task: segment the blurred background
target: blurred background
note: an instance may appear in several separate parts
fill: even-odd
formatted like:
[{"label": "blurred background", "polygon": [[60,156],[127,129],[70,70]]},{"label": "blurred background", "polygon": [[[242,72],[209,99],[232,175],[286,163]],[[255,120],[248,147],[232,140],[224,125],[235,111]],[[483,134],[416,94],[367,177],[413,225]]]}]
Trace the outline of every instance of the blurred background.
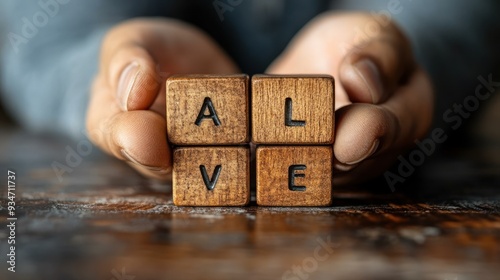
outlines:
[{"label": "blurred background", "polygon": [[[99,152],[96,147],[60,177],[54,170],[54,163],[67,163],[68,151],[89,142],[80,134],[90,82],[95,72],[99,42],[94,40],[52,64],[39,54],[65,52],[72,45],[63,40],[53,50],[34,46],[52,43],[67,28],[63,25],[75,16],[83,29],[67,37],[71,42],[84,37],[85,29],[98,22],[107,28],[127,17],[119,11],[138,5],[142,8],[132,9],[134,15],[156,15],[161,8],[184,9],[185,5],[193,8],[179,17],[190,19],[217,39],[249,74],[263,71],[267,65],[285,46],[294,33],[318,12],[333,6],[377,12],[391,1],[244,1],[219,0],[229,8],[222,21],[214,7],[219,1],[140,1],[72,1],[60,6],[61,10],[19,54],[12,53],[5,31],[21,32],[22,18],[42,10],[37,1],[2,1],[0,22],[11,21],[10,25],[0,24],[0,45],[4,46],[1,73],[4,82],[0,112],[0,181],[6,179],[7,170],[15,170],[18,175],[16,195],[18,272],[12,274],[6,270],[7,235],[6,188],[1,190],[0,205],[0,279],[307,279],[454,279],[498,279],[500,258],[500,99],[498,90],[456,131],[449,131],[451,137],[406,182],[391,191],[383,177],[365,184],[334,190],[334,206],[326,208],[280,208],[251,206],[242,208],[217,207],[213,208],[175,207],[172,203],[170,186],[138,175],[127,165]],[[500,81],[498,11],[494,0],[482,8],[460,9],[456,13],[446,7],[473,5],[473,1],[401,1],[415,5],[408,9],[416,22],[429,22],[412,33],[430,41],[450,38],[450,43],[422,61],[434,66],[432,72],[438,81],[437,88],[453,97],[440,101],[440,110],[445,110],[474,92],[479,74]],[[45,107],[57,113],[38,118],[39,106],[56,103],[58,94],[65,96],[69,111],[67,120],[58,107]],[[331,239],[333,249],[322,262],[314,258],[317,247]],[[303,277],[287,273],[295,267],[307,267]],[[473,49],[463,48],[461,37],[470,40],[484,38],[471,45]],[[41,94],[49,95],[55,103],[37,100],[30,97]],[[470,15],[489,15],[474,26]],[[441,111],[433,127],[442,127]],[[27,105],[11,100],[20,94]],[[477,33],[467,29],[480,26]],[[444,32],[435,36],[432,31]],[[222,30],[232,35],[223,36]]]}]

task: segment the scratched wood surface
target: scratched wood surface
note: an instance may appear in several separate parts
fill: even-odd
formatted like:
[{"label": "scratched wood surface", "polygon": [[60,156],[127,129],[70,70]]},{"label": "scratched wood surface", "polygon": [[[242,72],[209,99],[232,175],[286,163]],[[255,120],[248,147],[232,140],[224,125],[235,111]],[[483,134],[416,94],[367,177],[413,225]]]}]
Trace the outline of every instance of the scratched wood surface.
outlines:
[{"label": "scratched wood surface", "polygon": [[498,128],[499,117],[497,112],[495,118],[480,123],[469,130],[470,141],[465,141],[466,137],[457,137],[461,142],[446,142],[444,151],[429,158],[407,182],[397,186],[394,193],[382,182],[373,182],[367,185],[336,189],[332,208],[300,208],[230,207],[210,208],[176,207],[172,204],[171,190],[167,185],[142,178],[125,165],[94,150],[59,180],[50,166],[54,162],[65,163],[66,148],[76,148],[77,142],[46,136],[35,136],[2,127],[0,141],[0,168],[3,181],[8,167],[17,171],[17,253],[18,261],[15,275],[6,270],[5,192],[1,197],[0,279],[276,279],[497,279],[500,274],[500,139]]}]

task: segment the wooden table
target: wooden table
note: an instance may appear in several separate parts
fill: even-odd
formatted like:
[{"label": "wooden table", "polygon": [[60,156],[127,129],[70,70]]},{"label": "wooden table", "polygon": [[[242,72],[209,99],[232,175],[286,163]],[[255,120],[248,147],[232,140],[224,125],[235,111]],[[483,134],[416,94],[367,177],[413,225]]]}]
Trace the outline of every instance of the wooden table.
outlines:
[{"label": "wooden table", "polygon": [[[473,143],[459,136],[455,142],[445,142],[443,151],[430,157],[409,180],[392,192],[384,181],[335,190],[334,206],[327,208],[269,208],[252,206],[244,208],[183,208],[172,206],[170,186],[144,179],[132,171],[128,166],[94,150],[59,180],[51,166],[55,161],[64,164],[68,149],[76,149],[78,143],[65,139],[57,139],[52,136],[34,136],[18,130],[2,129],[0,140],[0,168],[2,176],[0,279],[283,279],[500,279],[500,140],[497,119],[472,128]],[[7,272],[7,236],[6,185],[8,168],[14,170],[17,176],[16,201],[16,273]]]}]

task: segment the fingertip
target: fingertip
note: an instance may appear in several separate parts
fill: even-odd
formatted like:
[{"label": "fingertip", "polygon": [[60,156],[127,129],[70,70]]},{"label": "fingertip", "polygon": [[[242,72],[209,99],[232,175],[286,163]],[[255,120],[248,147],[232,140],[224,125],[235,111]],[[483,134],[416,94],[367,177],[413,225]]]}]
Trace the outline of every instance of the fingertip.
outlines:
[{"label": "fingertip", "polygon": [[128,111],[128,102],[130,94],[137,79],[139,72],[139,64],[137,61],[133,61],[126,66],[122,71],[119,77],[116,92],[116,96],[118,104],[123,111]]},{"label": "fingertip", "polygon": [[137,111],[123,112],[116,119],[113,125],[112,146],[113,154],[119,158],[123,159],[143,174],[160,179],[165,178],[170,174],[172,165],[171,155],[171,151],[166,138],[166,127],[164,118],[152,111]]},{"label": "fingertip", "polygon": [[114,93],[118,104],[123,111],[141,110],[146,109],[151,105],[158,94],[162,79],[157,72],[154,60],[146,50],[140,46],[134,45],[126,45],[116,52],[110,62],[109,68],[109,82],[112,88],[112,93]]},{"label": "fingertip", "polygon": [[142,164],[124,149],[121,149],[121,154],[126,162],[140,173],[148,177],[149,177],[161,180],[168,180],[171,176],[172,168],[171,166],[165,167],[150,166]]},{"label": "fingertip", "polygon": [[384,110],[375,105],[363,104],[354,104],[342,108],[337,112],[336,119],[336,140],[334,144],[334,151],[336,159],[345,170],[350,166],[354,166],[378,153],[389,143],[395,128]]},{"label": "fingertip", "polygon": [[377,104],[386,99],[386,92],[380,68],[373,58],[364,57],[355,61],[348,59],[344,61],[340,71],[340,80],[351,101],[354,102]]},{"label": "fingertip", "polygon": [[411,45],[405,36],[394,24],[390,24],[382,33],[352,47],[352,48],[341,63],[340,72],[340,80],[352,102],[357,102],[377,104],[382,104],[391,96],[399,85],[404,84],[408,74],[414,70],[416,65],[411,48]]}]

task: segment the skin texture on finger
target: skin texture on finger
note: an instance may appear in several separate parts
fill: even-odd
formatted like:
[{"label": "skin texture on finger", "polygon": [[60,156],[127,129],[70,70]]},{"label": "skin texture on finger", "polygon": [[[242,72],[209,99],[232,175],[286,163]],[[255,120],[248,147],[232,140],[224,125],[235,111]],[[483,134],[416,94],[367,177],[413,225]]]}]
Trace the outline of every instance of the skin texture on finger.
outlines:
[{"label": "skin texture on finger", "polygon": [[[122,24],[111,30],[104,40],[101,52],[100,71],[94,81],[91,98],[87,114],[87,130],[92,141],[108,153],[127,162],[138,171],[146,176],[161,179],[169,179],[171,169],[171,153],[166,137],[165,108],[165,80],[170,74],[197,73],[228,74],[238,72],[237,67],[212,40],[194,27],[173,20],[135,19]],[[119,94],[126,88],[126,95]],[[126,102],[121,102],[123,96],[126,96]]]},{"label": "skin texture on finger", "polygon": [[101,94],[96,90],[90,104],[89,110],[93,110],[93,114],[87,114],[87,128],[90,139],[102,149],[120,159],[126,161],[138,171],[146,176],[164,180],[169,178],[169,173],[171,169],[171,152],[166,137],[166,125],[163,117],[155,112],[142,110],[124,112],[119,109],[117,105],[109,105],[113,98],[108,94]]},{"label": "skin texture on finger", "polygon": [[397,91],[385,102],[380,105],[389,111],[398,118],[400,130],[398,136],[397,142],[412,145],[415,139],[424,137],[432,123],[434,109],[434,90],[430,78],[424,70],[418,67],[409,78],[407,83],[399,87]]},{"label": "skin texture on finger", "polygon": [[361,26],[370,20],[370,16],[360,13],[343,13],[329,12],[317,17],[306,25],[294,38],[289,44],[285,50],[269,67],[266,72],[273,74],[331,74],[335,79],[336,110],[352,103],[348,94],[340,82],[339,67],[346,56],[353,48],[358,40],[355,35],[357,26]]},{"label": "skin texture on finger", "polygon": [[[425,135],[432,122],[433,89],[428,76],[418,68],[409,80],[408,84],[402,87],[389,99],[381,105],[357,104],[346,106],[337,112],[337,136],[334,144],[335,164],[337,171],[334,184],[342,184],[359,182],[361,177],[365,180],[374,177],[384,171],[418,139]],[[368,156],[371,146],[375,141],[379,142],[377,150]],[[359,161],[359,157],[365,160],[353,165],[346,163]]]},{"label": "skin texture on finger", "polygon": [[[341,13],[329,12],[318,17],[303,28],[299,34],[292,40],[286,50],[268,68],[268,73],[281,74],[321,74],[328,73],[336,78],[336,107],[340,108],[353,102],[372,103],[376,104],[383,102],[415,67],[411,47],[409,42],[397,26],[392,22],[385,22],[379,17],[363,13]],[[372,94],[373,87],[368,87],[365,78],[359,74],[358,68],[367,69],[363,72],[379,72],[381,94]],[[378,31],[371,34],[366,34],[361,31],[368,26]],[[369,60],[371,64],[360,63],[361,67],[356,67],[358,62],[363,62]],[[373,81],[369,85],[374,85]]]},{"label": "skin texture on finger", "polygon": [[351,101],[377,104],[385,102],[400,84],[404,83],[409,74],[413,72],[416,66],[410,45],[406,37],[402,35],[398,28],[390,24],[381,36],[372,38],[371,40],[355,46],[349,53],[342,62],[340,66],[340,82],[348,94]]},{"label": "skin texture on finger", "polygon": [[[111,30],[104,40],[101,55],[100,75],[105,75],[109,85],[111,94],[116,94],[122,110],[141,110],[150,108],[158,96],[167,77],[173,74],[198,73],[228,74],[235,73],[239,70],[222,50],[206,34],[194,27],[178,21],[165,19],[134,19],[120,25]],[[163,113],[160,107],[157,113]]]},{"label": "skin texture on finger", "polygon": [[124,112],[119,109],[117,105],[112,102],[113,97],[102,92],[106,88],[98,86],[99,80],[96,80],[93,94],[89,108],[92,113],[87,113],[87,130],[92,141],[105,151],[120,159],[132,161],[123,154],[131,156],[136,163],[155,170],[166,170],[171,166],[170,151],[166,137],[166,125],[163,117],[155,112],[145,110]]},{"label": "skin texture on finger", "polygon": [[[177,20],[160,18],[156,19],[147,18],[145,19],[140,18],[127,21],[114,28],[108,33],[103,42],[103,46],[101,52],[101,70],[106,73],[111,60],[116,52],[123,47],[137,46],[147,51],[153,60],[159,63],[164,62],[167,64],[163,70],[170,72],[175,69],[175,73],[204,73],[208,71],[216,73],[232,73],[238,69],[231,60],[210,37],[196,27]],[[132,62],[133,58],[130,58],[128,62]]]},{"label": "skin texture on finger", "polygon": [[142,173],[149,176],[153,175],[157,178],[166,179],[171,170],[171,151],[166,138],[166,128],[164,118],[153,112],[146,110],[141,111],[121,112],[114,119],[112,137],[109,141],[113,141],[115,151],[119,150],[123,159],[132,164],[132,166]]},{"label": "skin texture on finger", "polygon": [[387,143],[393,143],[399,124],[395,118],[390,113],[379,106],[368,104],[352,104],[341,109],[336,112],[336,139],[334,145],[334,153],[337,160],[346,165],[352,165],[370,156],[372,148],[374,145],[375,141],[379,141],[378,147],[384,146]]},{"label": "skin texture on finger", "polygon": [[121,46],[113,55],[108,66],[107,64],[107,80],[110,94],[115,95],[116,101],[119,105],[122,111],[147,109],[152,104],[159,92],[162,80],[156,73],[155,62],[147,50],[140,46],[131,44]]},{"label": "skin texture on finger", "polygon": [[121,157],[119,153],[114,153],[112,147],[108,141],[111,137],[109,135],[113,129],[113,117],[120,113],[122,111],[114,97],[108,93],[109,89],[107,83],[102,76],[98,76],[93,82],[89,104],[87,109],[86,120],[86,128],[90,139],[93,143],[106,152],[112,154],[117,157]]},{"label": "skin texture on finger", "polygon": [[[334,144],[336,184],[352,183],[378,175],[393,162],[395,158],[413,144],[417,138],[424,136],[432,120],[433,104],[433,92],[430,80],[424,72],[416,66],[409,43],[398,27],[391,22],[382,23],[380,19],[368,14],[358,13],[327,13],[311,22],[297,35],[284,52],[267,70],[272,73],[283,74],[311,73],[332,74],[336,79],[336,139]],[[366,36],[356,36],[365,26],[379,27],[379,32]],[[375,84],[372,77],[359,74],[365,72],[371,72],[380,79],[380,85]],[[363,62],[360,71],[351,71],[358,62]]]}]

